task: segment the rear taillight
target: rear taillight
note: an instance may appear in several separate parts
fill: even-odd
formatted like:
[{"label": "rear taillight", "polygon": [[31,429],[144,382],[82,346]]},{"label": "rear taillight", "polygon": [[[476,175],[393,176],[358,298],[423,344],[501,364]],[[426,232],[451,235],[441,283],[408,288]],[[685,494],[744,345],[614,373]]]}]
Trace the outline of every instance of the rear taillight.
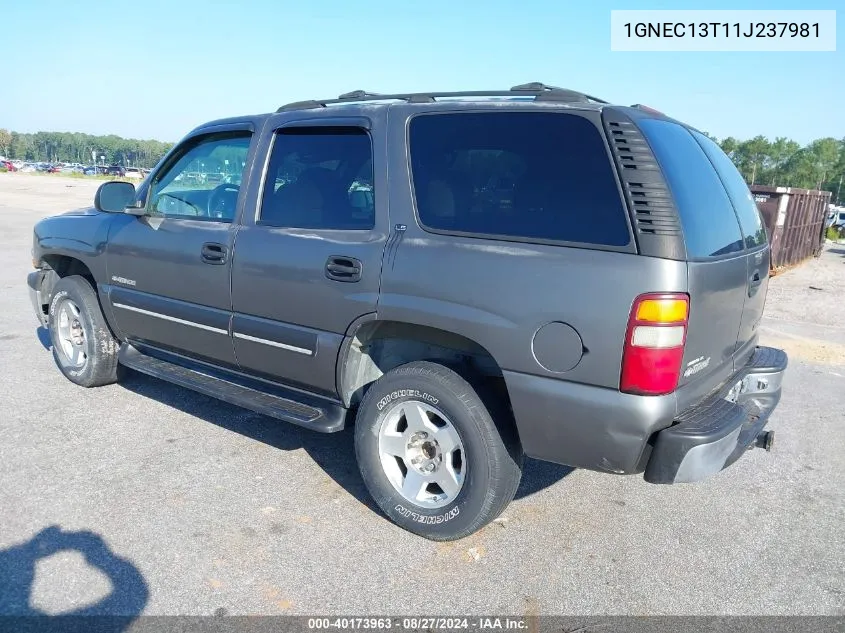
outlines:
[{"label": "rear taillight", "polygon": [[620,390],[626,393],[649,395],[660,395],[670,393],[677,387],[683,357],[689,313],[689,298],[687,294],[673,293],[642,294],[634,300],[628,323],[623,354]]}]

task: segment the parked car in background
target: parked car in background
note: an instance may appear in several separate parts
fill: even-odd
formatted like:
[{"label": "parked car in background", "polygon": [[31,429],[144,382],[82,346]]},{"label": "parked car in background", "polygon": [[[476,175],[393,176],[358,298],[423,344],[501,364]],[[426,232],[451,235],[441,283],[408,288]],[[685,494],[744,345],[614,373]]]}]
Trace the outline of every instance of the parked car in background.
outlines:
[{"label": "parked car in background", "polygon": [[107,167],[104,173],[110,176],[124,177],[126,175],[126,171],[123,166],[117,165],[112,165]]},{"label": "parked car in background", "polygon": [[136,179],[140,180],[144,178],[145,176],[141,169],[134,167],[127,167],[125,170],[125,177],[132,179]]},{"label": "parked car in background", "polygon": [[0,168],[4,168],[7,171],[14,172],[12,171],[17,171],[17,169],[13,163],[11,161],[7,160],[4,160],[0,161]]}]

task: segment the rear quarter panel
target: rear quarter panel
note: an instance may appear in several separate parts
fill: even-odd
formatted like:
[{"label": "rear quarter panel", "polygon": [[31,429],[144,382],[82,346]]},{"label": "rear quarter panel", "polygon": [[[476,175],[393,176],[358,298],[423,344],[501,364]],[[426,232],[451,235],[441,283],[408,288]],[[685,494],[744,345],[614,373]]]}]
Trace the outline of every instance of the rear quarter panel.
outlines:
[{"label": "rear quarter panel", "polygon": [[[686,266],[682,263],[627,254],[429,234],[412,225],[409,218],[407,233],[394,258],[386,263],[379,302],[379,318],[417,323],[460,334],[480,344],[492,355],[502,369],[616,389],[619,384],[623,345],[629,313],[635,296],[649,291],[686,292]],[[580,349],[572,349],[576,340],[560,330],[567,342],[535,336],[540,328],[553,322],[568,324],[580,337]]]}]

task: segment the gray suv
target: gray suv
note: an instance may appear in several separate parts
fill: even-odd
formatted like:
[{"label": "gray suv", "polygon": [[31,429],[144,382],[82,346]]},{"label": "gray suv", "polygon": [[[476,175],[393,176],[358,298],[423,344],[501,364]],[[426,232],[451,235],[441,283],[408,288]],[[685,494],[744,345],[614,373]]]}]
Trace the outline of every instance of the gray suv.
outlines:
[{"label": "gray suv", "polygon": [[55,362],[69,380],[87,387],[114,383],[121,365],[297,425],[330,434],[352,423],[360,473],[379,508],[400,527],[438,541],[465,537],[496,518],[514,497],[525,456],[613,474],[643,474],[647,482],[696,482],[725,468],[754,446],[770,448],[773,433],[763,430],[780,397],[787,357],[782,351],[756,345],[770,268],[767,236],[749,189],[726,155],[705,134],[646,107],[620,107],[572,90],[527,83],[504,91],[378,95],[357,91],[331,100],[290,103],[274,113],[213,121],[187,134],[140,185],[110,181],[99,188],[92,208],[45,219],[34,228],[34,265],[28,280],[37,317],[51,332]]}]

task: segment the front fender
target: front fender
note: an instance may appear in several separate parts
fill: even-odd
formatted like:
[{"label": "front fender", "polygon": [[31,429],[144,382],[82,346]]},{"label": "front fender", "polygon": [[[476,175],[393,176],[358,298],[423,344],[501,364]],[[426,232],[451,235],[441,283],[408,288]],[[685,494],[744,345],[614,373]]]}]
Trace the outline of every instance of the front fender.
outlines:
[{"label": "front fender", "polygon": [[114,215],[94,211],[80,213],[76,212],[47,218],[37,223],[34,228],[32,257],[34,265],[41,267],[49,264],[52,257],[68,257],[82,262],[89,270],[97,283],[105,283],[106,277],[105,253],[109,229]]}]

